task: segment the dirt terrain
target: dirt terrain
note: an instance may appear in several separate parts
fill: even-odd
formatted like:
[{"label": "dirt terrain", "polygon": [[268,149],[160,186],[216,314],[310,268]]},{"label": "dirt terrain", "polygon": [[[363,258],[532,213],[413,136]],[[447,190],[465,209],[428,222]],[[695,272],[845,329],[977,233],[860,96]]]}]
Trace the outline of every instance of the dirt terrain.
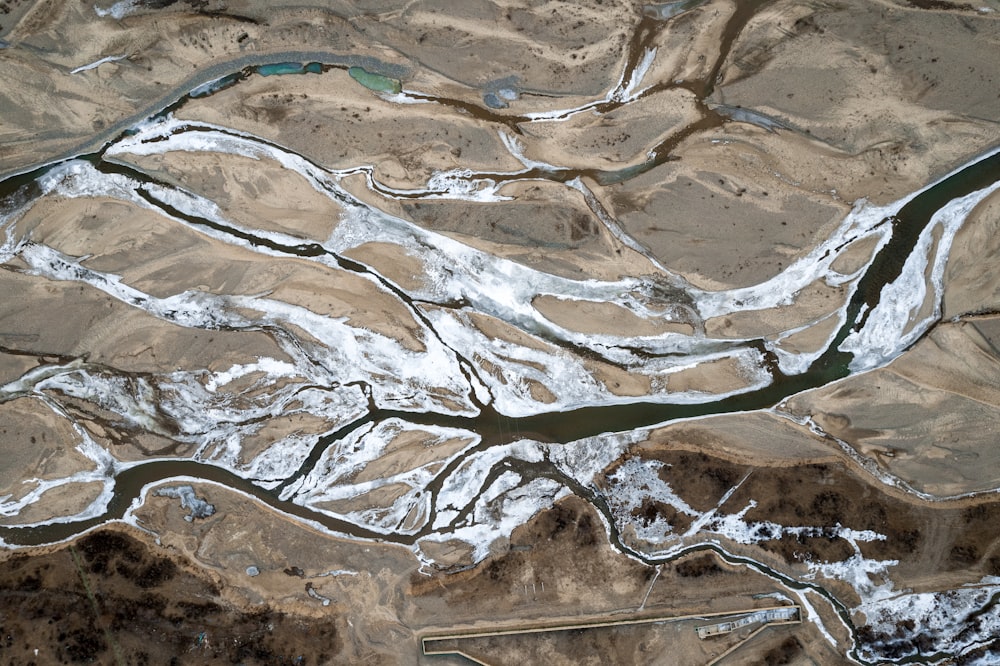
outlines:
[{"label": "dirt terrain", "polygon": [[[348,568],[351,559],[389,562],[384,546],[335,543],[244,505],[238,520],[270,535],[266,542],[242,541],[240,563],[233,562],[232,544],[216,544],[212,532],[233,529],[209,520],[175,528],[172,545],[156,545],[142,532],[119,528],[96,531],[69,545],[53,547],[32,556],[10,554],[1,565],[0,590],[4,600],[2,657],[5,663],[176,663],[319,664],[369,660],[381,663],[456,663],[445,657],[419,657],[419,637],[447,630],[601,618],[625,618],[734,612],[773,605],[773,599],[758,597],[777,588],[767,579],[726,564],[711,554],[698,554],[661,567],[644,566],[612,550],[592,507],[578,500],[568,500],[515,531],[508,552],[462,574],[423,574],[413,569],[408,578],[383,570],[327,578],[317,577],[324,563]],[[554,663],[579,663],[602,658],[655,663],[668,645],[700,664],[743,642],[742,636],[705,642],[694,637],[695,620],[678,624],[658,623],[619,630],[587,629],[544,636],[530,635],[464,649],[491,663],[518,663],[518,659],[544,658]],[[751,639],[754,652],[777,664],[784,653],[826,664],[834,655],[820,637],[807,624],[763,629]],[[260,573],[252,578],[240,567],[245,560],[259,563]],[[381,614],[383,638],[366,635]],[[209,495],[224,512],[231,509],[219,492]],[[321,556],[322,543],[335,547]],[[309,593],[332,599],[328,605]]]},{"label": "dirt terrain", "polygon": [[[0,662],[12,664],[467,664],[594,663],[698,664],[993,663],[1000,659],[1000,457],[1000,279],[995,270],[1000,212],[997,189],[966,206],[934,201],[929,234],[866,275],[887,240],[907,232],[900,202],[1000,145],[1000,6],[996,1],[848,0],[839,3],[739,0],[646,4],[629,0],[323,3],[195,0],[0,0],[0,501]],[[794,622],[749,624],[702,640],[695,629],[772,608],[798,609]],[[834,347],[869,326],[853,357]],[[907,259],[924,267],[890,292]],[[891,303],[901,328],[873,326]]]},{"label": "dirt terrain", "polygon": [[72,664],[76,663],[141,664],[248,663],[271,664],[324,664],[335,658],[342,648],[339,633],[345,625],[344,617],[306,618],[275,611],[265,605],[237,608],[220,596],[219,581],[185,560],[146,543],[128,532],[116,529],[97,531],[78,540],[75,544],[31,557],[16,555],[4,560],[0,582],[2,636],[0,655],[6,664]]}]

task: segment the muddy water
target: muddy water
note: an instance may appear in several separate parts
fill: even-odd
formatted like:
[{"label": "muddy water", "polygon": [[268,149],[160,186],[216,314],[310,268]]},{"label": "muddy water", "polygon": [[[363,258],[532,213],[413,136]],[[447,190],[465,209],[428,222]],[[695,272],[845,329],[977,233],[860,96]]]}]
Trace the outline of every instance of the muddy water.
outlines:
[{"label": "muddy water", "polygon": [[[934,213],[955,199],[1000,181],[1000,153],[971,164],[916,196],[893,217],[882,222],[892,227],[892,236],[875,257],[847,307],[846,321],[826,350],[803,375],[783,375],[772,355],[768,366],[773,381],[765,388],[705,403],[685,405],[639,402],[635,404],[598,406],[520,418],[504,417],[489,405],[476,404],[480,411],[476,418],[382,410],[371,403],[368,414],[319,440],[298,470],[270,491],[228,470],[210,464],[186,460],[157,460],[135,465],[116,474],[112,498],[102,515],[84,520],[33,527],[0,527],[0,538],[12,545],[36,545],[65,540],[106,522],[123,517],[145,486],[181,476],[214,482],[252,496],[272,508],[340,534],[410,545],[432,531],[437,496],[445,482],[464,461],[457,458],[441,470],[427,487],[431,510],[423,528],[413,534],[381,533],[280,499],[282,491],[313,470],[328,448],[362,427],[396,417],[412,424],[466,429],[482,438],[473,451],[480,451],[524,438],[557,444],[609,432],[626,432],[682,418],[747,411],[769,407],[798,392],[816,388],[848,375],[852,355],[837,348],[853,330],[859,329],[877,305],[884,287],[896,279]],[[699,550],[711,550],[729,563],[752,568],[793,590],[814,592],[826,599],[852,632],[854,627],[845,606],[821,586],[791,578],[752,559],[737,556],[705,543],[665,558],[634,551],[622,541],[604,496],[562,473],[553,463],[506,458],[494,466],[480,487],[484,489],[509,470],[520,475],[523,484],[539,478],[551,478],[591,504],[604,515],[614,547],[652,565]],[[377,280],[422,319],[421,309],[401,290],[365,266],[332,253],[318,243],[285,245],[251,231],[236,229],[169,208],[140,189],[135,191],[168,215],[217,231],[270,251],[296,257],[331,256],[342,270],[362,273]],[[564,183],[583,175],[605,184],[626,181],[666,161],[679,141],[695,132],[726,122],[725,118],[701,102],[701,117],[656,148],[645,163],[619,171],[537,169],[517,175],[495,174],[495,180],[541,178]],[[289,63],[284,53],[276,63],[259,62],[216,77],[215,82],[162,108],[159,115],[171,112],[193,97],[208,95],[255,75],[303,75],[318,71],[317,58],[303,58],[304,64]],[[726,28],[717,62],[704,81],[677,83],[703,98],[711,94],[722,63],[741,27],[764,3],[742,3]],[[52,165],[0,181],[0,207],[10,210],[41,196],[37,181]],[[484,122],[517,130],[528,120],[448,99],[427,98],[433,102],[465,109]],[[629,54],[626,81],[657,34],[659,23],[649,16],[640,22]],[[151,177],[126,165],[103,160],[103,152],[80,156],[105,174],[122,174],[138,182],[157,184]],[[479,496],[474,496],[459,510],[450,527],[465,519]],[[325,67],[345,67],[354,61],[327,59]],[[769,354],[762,339],[754,345],[767,358]],[[17,350],[0,348],[1,353],[24,354]],[[425,319],[426,330],[435,330]]]},{"label": "muddy water", "polygon": [[[106,520],[121,517],[144,485],[177,476],[189,476],[215,481],[251,494],[272,507],[301,518],[318,522],[332,530],[364,538],[378,537],[409,544],[421,535],[382,535],[278,499],[281,490],[311,470],[328,447],[357,428],[390,418],[401,418],[412,423],[464,428],[481,436],[480,450],[524,437],[558,444],[606,432],[624,432],[680,418],[745,411],[768,407],[793,394],[847,376],[851,355],[836,348],[876,305],[884,285],[895,279],[933,213],[952,200],[1000,180],[1000,156],[995,155],[969,166],[919,195],[892,220],[893,236],[876,257],[848,307],[847,321],[824,354],[802,375],[786,376],[771,362],[772,384],[762,389],[702,404],[672,405],[652,403],[600,406],[514,419],[502,416],[489,406],[480,405],[480,416],[468,418],[431,414],[421,415],[371,408],[367,416],[320,440],[299,470],[274,491],[265,490],[219,467],[190,461],[154,461],[127,469],[116,477],[114,496],[105,514],[89,520],[28,528],[0,527],[0,537],[12,544],[37,544],[63,540]],[[703,80],[658,84],[644,94],[651,94],[670,86],[684,87],[698,96],[701,117],[654,149],[648,161],[629,169],[614,171],[536,169],[516,176],[496,174],[494,179],[542,178],[562,183],[584,175],[604,184],[626,181],[670,159],[674,147],[688,135],[727,121],[703,102],[711,93],[736,37],[767,0],[740,2],[724,28],[715,60]],[[404,76],[405,70],[369,59],[318,52],[289,52],[232,61],[207,69],[186,83],[185,93],[149,112],[150,117],[172,112],[192,98],[205,96],[255,75],[307,75],[322,68],[358,66],[389,76]],[[314,257],[330,253],[320,244],[282,245],[264,237],[180,213],[145,195],[149,203],[194,225],[204,225],[255,245],[292,256]],[[626,56],[625,82],[629,80],[666,23],[649,14],[638,22]],[[0,204],[7,209],[32,200],[41,194],[35,181],[54,165],[47,166],[0,181]],[[483,122],[518,132],[529,119],[450,99],[416,95],[434,103],[458,108]],[[554,477],[607,512],[600,499],[562,476],[551,464],[529,469],[520,461],[506,461],[508,469],[518,466],[523,474]],[[122,173],[142,183],[153,182],[145,173],[103,160],[102,151],[82,156],[105,173]],[[371,274],[420,316],[420,311],[404,293],[362,265],[334,255],[341,269]],[[439,474],[428,490],[433,494],[461,462],[457,460]],[[594,107],[606,112],[626,102],[610,101],[597,103]]]},{"label": "muddy water", "polygon": [[[114,497],[104,515],[88,520],[28,528],[0,527],[0,536],[10,544],[31,545],[63,540],[110,519],[120,518],[144,485],[177,476],[190,476],[218,482],[253,495],[272,507],[298,517],[319,522],[331,530],[364,538],[378,537],[401,543],[411,543],[421,535],[382,535],[278,499],[281,488],[310,471],[328,446],[368,423],[398,418],[417,424],[464,428],[480,435],[479,450],[524,438],[554,443],[563,443],[607,432],[624,432],[680,418],[745,411],[768,407],[793,394],[847,376],[851,355],[836,348],[876,305],[883,286],[895,279],[933,213],[950,201],[1000,180],[1000,153],[974,163],[915,197],[896,217],[885,221],[893,226],[893,236],[876,257],[849,306],[847,321],[826,351],[803,375],[785,376],[772,364],[773,384],[763,389],[702,404],[687,405],[644,403],[592,407],[520,418],[503,417],[488,405],[480,405],[481,414],[474,418],[373,409],[366,417],[319,441],[300,470],[274,491],[265,490],[219,467],[191,461],[154,461],[130,468],[116,476]],[[314,256],[327,252],[321,245],[280,246],[268,240],[240,232],[250,242],[267,244],[270,249],[297,256]],[[37,172],[3,183],[10,197],[26,200],[38,192],[32,178]],[[441,472],[428,490],[435,495],[441,483],[461,463],[460,459]],[[149,182],[144,175],[121,166],[102,164],[102,168]],[[575,485],[549,465],[544,473],[571,487]],[[348,270],[367,271],[366,267],[344,260],[341,265]],[[394,288],[396,295],[413,306],[406,294]],[[203,220],[189,219],[194,224],[210,224]],[[178,211],[166,210],[167,214],[178,215]],[[228,233],[237,233],[234,229],[222,228]],[[507,463],[523,466],[518,460]],[[577,488],[577,492],[588,494],[585,489]]]},{"label": "muddy water", "polygon": [[[264,489],[224,468],[188,460],[155,460],[130,467],[114,477],[114,494],[104,514],[90,519],[28,528],[0,527],[0,535],[8,544],[31,545],[61,541],[124,515],[145,486],[178,477],[204,479],[250,495],[276,510],[341,534],[410,545],[431,531],[428,526],[413,534],[383,534],[280,499],[283,490],[313,470],[327,449],[367,425],[396,417],[412,424],[458,428],[476,432],[481,439],[477,452],[525,438],[557,444],[608,432],[625,432],[682,418],[739,412],[769,407],[798,392],[816,388],[848,375],[852,356],[837,349],[852,331],[861,327],[879,301],[884,286],[896,279],[933,214],[952,200],[1000,181],[1000,154],[967,166],[919,195],[883,224],[892,226],[893,234],[859,282],[847,309],[846,322],[823,353],[803,375],[785,376],[772,356],[769,368],[773,381],[766,388],[701,404],[671,405],[650,402],[590,407],[523,418],[501,416],[489,405],[478,405],[481,414],[473,418],[384,410],[371,404],[367,415],[318,440],[300,468],[273,490]],[[616,171],[541,168],[518,174],[481,174],[497,181],[543,179],[565,183],[583,175],[603,184],[625,182],[671,159],[675,147],[688,136],[730,121],[706,103],[732,46],[745,24],[767,1],[740,1],[724,28],[716,58],[704,80],[660,83],[643,94],[651,94],[669,87],[683,87],[698,97],[699,118],[666,139],[642,164]],[[821,586],[789,577],[750,558],[739,557],[710,544],[700,544],[666,558],[636,552],[623,543],[604,496],[566,476],[554,464],[509,458],[498,461],[480,487],[486,489],[508,470],[520,475],[523,484],[542,477],[554,480],[588,502],[604,515],[614,547],[652,565],[697,551],[711,550],[731,564],[750,567],[794,590],[815,592],[825,598],[852,632],[853,625],[845,605]],[[154,115],[168,114],[195,97],[203,97],[257,75],[307,75],[323,69],[359,66],[394,77],[406,73],[374,61],[324,53],[284,53],[227,63],[199,73],[185,90],[198,89],[166,103]],[[421,318],[421,309],[403,292],[361,264],[333,254],[318,243],[282,244],[251,231],[235,229],[171,209],[138,189],[150,205],[194,225],[201,225],[273,252],[298,257],[330,256],[342,270],[363,273],[376,279]],[[462,101],[412,94],[415,98],[461,110],[487,125],[519,132],[530,119]],[[51,166],[0,181],[0,208],[7,209],[32,201],[41,194],[36,182]],[[648,15],[638,23],[626,57],[625,81],[629,80],[664,25],[662,16]],[[106,174],[120,173],[141,183],[155,183],[147,174],[104,159],[102,151],[80,156]],[[432,512],[425,524],[435,523],[434,507],[442,485],[463,462],[461,458],[444,467],[427,487]],[[473,496],[452,522],[451,528],[464,519],[479,496]],[[628,102],[596,102],[593,108],[606,112]],[[17,350],[0,347],[0,353],[25,354]],[[768,357],[762,341],[756,342],[757,349]]]}]

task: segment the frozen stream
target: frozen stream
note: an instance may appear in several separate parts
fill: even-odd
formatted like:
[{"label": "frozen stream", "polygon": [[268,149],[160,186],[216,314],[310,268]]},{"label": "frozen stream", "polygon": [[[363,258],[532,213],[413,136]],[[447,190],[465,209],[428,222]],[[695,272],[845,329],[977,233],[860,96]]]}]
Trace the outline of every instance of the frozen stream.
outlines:
[{"label": "frozen stream", "polygon": [[[352,195],[343,181],[362,175],[372,191],[391,198],[503,201],[505,183],[548,178],[580,190],[584,185],[556,167],[524,161],[515,138],[500,129],[506,147],[526,165],[524,171],[496,175],[468,171],[437,173],[424,187],[400,192],[378,182],[368,164],[335,172],[258,137],[215,126],[177,121],[168,112],[140,125],[96,153],[51,165],[0,183],[1,261],[32,277],[85,284],[165,322],[190,330],[271,330],[291,362],[264,359],[218,372],[179,371],[140,377],[78,358],[46,362],[0,388],[0,402],[36,398],[73,423],[60,397],[96,402],[135,429],[153,431],[169,420],[174,437],[195,447],[192,456],[124,462],[74,423],[81,453],[94,462],[93,470],[45,483],[18,500],[0,499],[4,515],[16,515],[45,493],[66,483],[103,482],[102,495],[81,514],[0,529],[0,536],[9,546],[57,542],[112,519],[129,519],[147,489],[179,477],[219,483],[332,533],[407,544],[423,558],[422,544],[451,540],[469,543],[474,562],[484,558],[491,543],[569,492],[588,499],[603,513],[613,540],[621,548],[611,499],[594,490],[593,478],[653,426],[677,419],[769,408],[792,394],[889,363],[939,320],[943,270],[953,238],[973,206],[1000,187],[1000,151],[991,151],[930,186],[883,207],[858,204],[827,240],[761,285],[715,292],[697,289],[662,265],[652,276],[614,281],[574,280],[542,272],[481,251],[384,211]],[[143,208],[214,239],[271,258],[292,257],[366,281],[378,293],[397,300],[419,326],[419,351],[385,335],[266,296],[222,296],[197,289],[160,297],[17,232],[17,222],[46,197],[81,198],[108,197]],[[277,232],[241,227],[214,202],[143,172],[129,159],[175,152],[214,153],[273,160],[344,210],[333,235],[323,242],[309,242]],[[613,304],[647,321],[684,315],[703,322],[709,318],[788,305],[807,286],[820,282],[849,290],[824,347],[815,352],[790,351],[777,339],[714,339],[699,331],[638,336],[581,334],[552,322],[531,304],[539,297]],[[325,418],[340,425],[321,437],[278,440],[251,461],[240,461],[241,439],[291,408]],[[356,481],[354,474],[380,458],[400,434],[417,432],[442,449],[440,459],[381,478]],[[420,286],[402,285],[346,254],[365,243],[384,243],[419,259],[426,273]],[[716,392],[673,389],[669,378],[690,368],[732,362],[747,380],[742,388]],[[619,396],[593,376],[583,359],[592,359],[648,377],[652,391],[640,397]],[[793,579],[711,544],[726,559],[756,568],[802,594],[815,593],[827,599],[849,625],[847,611],[818,585]],[[227,385],[252,373],[269,391],[268,400],[235,408],[223,397]],[[653,56],[641,58],[602,103],[625,103],[642,93],[642,74]],[[847,275],[833,269],[846,246],[868,239],[875,249],[862,267]],[[474,317],[486,315],[521,331],[532,344],[492,338],[476,326]],[[400,489],[379,511],[332,506],[391,486]],[[706,532],[752,543],[747,526],[706,520]],[[293,392],[280,387],[292,377],[305,377],[310,388]],[[689,549],[640,556],[653,563],[677,558]],[[553,398],[540,400],[530,383],[544,386]],[[847,534],[851,540],[875,539],[877,534]]]}]

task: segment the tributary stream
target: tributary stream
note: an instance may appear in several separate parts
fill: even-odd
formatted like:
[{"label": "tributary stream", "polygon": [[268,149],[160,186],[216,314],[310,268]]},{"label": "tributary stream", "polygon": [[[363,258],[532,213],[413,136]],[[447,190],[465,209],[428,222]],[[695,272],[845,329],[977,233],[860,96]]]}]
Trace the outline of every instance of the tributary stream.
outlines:
[{"label": "tributary stream", "polygon": [[[884,224],[892,225],[892,234],[861,277],[847,309],[846,321],[827,347],[803,374],[783,374],[773,356],[767,366],[773,380],[767,387],[692,405],[649,402],[588,407],[517,418],[499,414],[492,405],[477,404],[481,413],[474,417],[392,411],[372,405],[367,415],[320,439],[297,473],[270,491],[219,466],[190,460],[153,460],[126,467],[114,477],[114,493],[103,515],[78,521],[52,522],[41,526],[0,528],[0,537],[10,545],[33,545],[63,541],[107,521],[122,517],[147,485],[177,477],[190,477],[215,482],[251,495],[268,506],[339,533],[360,538],[412,544],[432,529],[434,514],[413,534],[383,534],[279,498],[282,489],[312,470],[326,448],[363,425],[396,417],[415,424],[461,428],[480,435],[479,451],[525,438],[553,444],[566,443],[604,433],[630,431],[683,418],[766,409],[793,395],[850,375],[851,354],[837,349],[877,306],[884,287],[896,279],[934,213],[951,201],[990,186],[1000,181],[1000,152],[971,163],[915,196]],[[501,462],[526,478],[541,476],[553,478],[590,501],[605,514],[617,547],[642,558],[621,543],[607,507],[590,489],[580,486],[546,461],[537,464],[509,458]],[[366,273],[367,267],[333,255],[320,244],[285,246],[187,214],[185,221],[236,236],[252,244],[269,244],[270,251],[306,257],[330,253],[344,270]],[[0,184],[0,202],[7,208],[19,207],[41,194],[36,182],[58,164],[10,177]],[[314,54],[287,54],[274,56],[270,71],[264,63],[240,64],[241,69],[227,73],[213,72],[219,82],[216,86],[201,85],[200,95],[208,94],[253,75],[259,66],[262,73],[288,74],[298,71],[285,61],[302,56],[307,63]],[[818,586],[801,584],[756,562],[737,557],[705,544],[696,548],[711,548],[730,561],[750,565],[794,588],[808,587],[828,598],[849,625],[844,608]],[[153,183],[146,173],[103,159],[103,150],[82,157],[105,173],[123,174],[140,183]],[[463,461],[453,460],[426,489],[432,494],[438,493],[441,483]],[[535,171],[527,176],[565,182],[581,174]],[[636,175],[646,169],[633,169],[629,174],[592,174],[597,180],[611,181]],[[385,286],[416,310],[407,294],[386,282]],[[357,64],[345,57],[333,62],[326,58],[326,64],[341,67]],[[660,151],[647,168],[666,159],[669,151]],[[515,126],[518,119],[496,117],[492,120]],[[186,97],[164,106],[164,114],[182,103]],[[163,209],[165,215],[184,217],[179,211]],[[316,72],[319,66],[302,66],[302,72]],[[765,357],[769,354],[761,341],[759,347]],[[146,197],[150,204],[164,207],[154,199]],[[639,60],[639,48],[632,59]],[[714,115],[711,122],[722,122]]]}]

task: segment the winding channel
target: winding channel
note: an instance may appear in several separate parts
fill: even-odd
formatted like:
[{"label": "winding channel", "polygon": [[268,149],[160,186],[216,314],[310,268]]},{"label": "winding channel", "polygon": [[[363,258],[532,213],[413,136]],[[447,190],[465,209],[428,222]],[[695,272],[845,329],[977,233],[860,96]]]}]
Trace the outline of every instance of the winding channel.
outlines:
[{"label": "winding channel", "polygon": [[[766,387],[697,404],[668,404],[648,402],[594,406],[517,418],[500,414],[492,405],[475,400],[479,412],[476,417],[395,411],[371,405],[366,415],[319,439],[297,472],[275,488],[266,489],[222,467],[192,460],[152,460],[124,468],[113,478],[114,491],[102,515],[85,519],[26,527],[0,526],[0,537],[9,545],[29,546],[64,541],[106,522],[122,518],[148,485],[179,477],[202,479],[240,491],[283,513],[353,537],[411,545],[434,530],[436,502],[430,501],[431,515],[420,529],[408,534],[378,532],[313,510],[280,497],[282,489],[310,472],[329,446],[365,425],[396,418],[418,425],[459,428],[476,433],[481,439],[466,455],[523,439],[558,445],[606,433],[631,431],[684,418],[766,409],[797,393],[822,386],[851,374],[852,353],[839,349],[846,338],[861,328],[878,303],[885,287],[898,277],[935,213],[954,200],[996,184],[1000,178],[1000,152],[993,151],[919,193],[882,224],[891,225],[892,233],[858,281],[846,311],[845,321],[824,350],[802,374],[785,374],[761,340],[756,345],[767,362],[772,381]],[[712,550],[731,563],[752,567],[791,589],[813,591],[829,601],[851,632],[855,631],[845,606],[819,585],[795,580],[754,560],[734,555],[713,544],[699,544],[662,559],[635,551],[623,543],[605,500],[596,491],[573,480],[548,460],[532,463],[506,457],[493,467],[484,489],[505,470],[515,470],[525,482],[535,478],[550,478],[593,504],[604,517],[616,549],[655,565],[697,550]],[[196,95],[208,94],[253,76],[263,66],[290,61],[318,62],[329,68],[363,64],[390,74],[399,73],[373,62],[313,52],[288,52],[230,62],[199,73],[199,81],[189,80],[187,90],[218,82]],[[288,256],[306,257],[329,256],[341,269],[372,276],[416,313],[420,310],[408,295],[362,265],[334,254],[318,243],[290,246],[172,209],[150,196],[146,201],[170,217],[183,217],[189,224],[206,227]],[[531,169],[515,177],[566,182],[585,174],[601,182],[621,182],[667,160],[678,138],[656,149],[650,159],[639,168],[623,172],[592,173]],[[62,161],[12,176],[0,183],[0,207],[17,208],[40,196],[39,181]],[[164,185],[143,172],[103,157],[111,141],[98,151],[73,157],[86,160],[104,174],[122,174],[141,184]],[[630,76],[655,31],[651,18],[642,20],[625,75]],[[434,498],[443,482],[464,462],[460,456],[438,471],[426,490]],[[727,30],[727,50],[739,28],[761,4],[741,3],[742,10]],[[525,119],[476,107],[476,113],[494,123],[514,128]],[[191,95],[187,93],[146,116],[163,116],[182,106]],[[704,117],[690,131],[724,120],[706,108]],[[711,82],[694,86],[700,100],[711,91]],[[475,497],[451,523],[452,527],[471,510]],[[433,99],[440,104],[458,104],[453,101]]]},{"label": "winding channel", "polygon": [[[471,452],[527,438],[548,443],[565,443],[609,432],[624,432],[685,418],[766,409],[793,395],[850,375],[851,353],[840,351],[837,347],[858,324],[863,314],[874,308],[884,285],[894,280],[934,212],[948,202],[981,189],[1000,179],[1000,152],[973,163],[915,197],[892,221],[894,229],[891,240],[883,247],[862,279],[849,307],[847,320],[832,343],[804,374],[786,375],[773,366],[774,381],[768,387],[700,404],[666,404],[650,402],[589,407],[517,418],[499,414],[489,405],[481,405],[478,417],[400,412],[378,408],[370,410],[367,415],[338,432],[345,434],[363,425],[396,417],[418,424],[465,428],[482,436],[482,442]],[[310,511],[293,503],[277,499],[276,493],[259,487],[227,470],[203,462],[173,461],[149,461],[125,470],[116,476],[114,498],[103,516],[79,522],[57,523],[35,527],[0,527],[0,537],[11,544],[34,545],[63,540],[102,522],[121,517],[140,488],[152,482],[176,476],[193,476],[214,480],[251,493],[266,504],[290,514],[313,519],[334,530],[363,538],[386,537]],[[336,440],[336,436],[323,438],[314,449],[303,471],[307,471],[329,444]],[[326,250],[313,246],[283,249],[296,256],[310,256]],[[414,537],[399,537],[401,543],[410,543],[430,529],[426,527]],[[23,200],[26,186],[21,185],[14,196]],[[132,177],[150,181],[142,172],[131,172]],[[47,171],[43,169],[31,174],[32,181]],[[441,471],[439,478],[447,477],[450,469]],[[413,305],[405,294],[396,294]],[[12,183],[2,183],[9,192]]]}]

